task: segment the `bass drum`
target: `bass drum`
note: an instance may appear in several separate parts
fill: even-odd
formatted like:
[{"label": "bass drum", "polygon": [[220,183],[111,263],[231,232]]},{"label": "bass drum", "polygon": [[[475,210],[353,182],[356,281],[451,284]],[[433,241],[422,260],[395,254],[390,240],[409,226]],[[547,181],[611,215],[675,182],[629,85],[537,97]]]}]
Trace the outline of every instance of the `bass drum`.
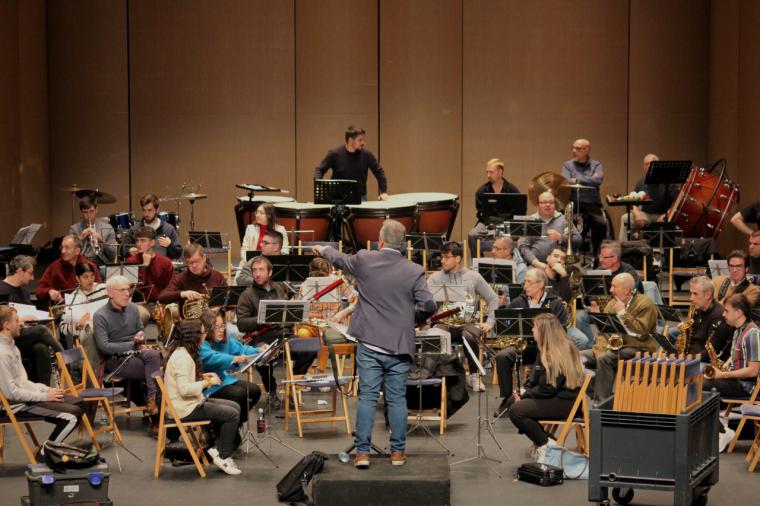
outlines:
[{"label": "bass drum", "polygon": [[416,205],[405,202],[394,202],[390,201],[370,201],[357,205],[348,205],[348,214],[347,218],[355,249],[366,248],[368,242],[377,242],[379,238],[379,232],[385,219],[392,219],[401,223],[406,229],[407,233],[412,232],[414,224]]},{"label": "bass drum", "polygon": [[[716,175],[702,168],[693,167],[676,200],[668,214],[669,221],[673,222],[684,231],[684,237],[695,238],[710,238],[715,239],[722,230],[734,205],[739,202],[739,186],[726,177],[725,161],[721,169]],[[721,162],[714,164],[713,169]]]},{"label": "bass drum", "polygon": [[290,197],[261,195],[257,195],[251,198],[244,196],[237,197],[238,202],[234,208],[239,235],[241,244],[243,239],[247,225],[254,223],[255,211],[261,203],[270,203],[275,204],[281,202],[291,202],[295,200]]},{"label": "bass drum", "polygon": [[274,204],[277,223],[281,225],[288,231],[290,243],[296,245],[299,240],[304,242],[327,241],[332,221],[331,216],[332,206],[323,204],[292,202],[279,202]]},{"label": "bass drum", "polygon": [[458,213],[459,205],[458,195],[447,193],[421,192],[417,193],[396,194],[389,197],[389,201],[404,203],[416,206],[415,220],[413,232],[435,235],[443,235],[449,240]]}]

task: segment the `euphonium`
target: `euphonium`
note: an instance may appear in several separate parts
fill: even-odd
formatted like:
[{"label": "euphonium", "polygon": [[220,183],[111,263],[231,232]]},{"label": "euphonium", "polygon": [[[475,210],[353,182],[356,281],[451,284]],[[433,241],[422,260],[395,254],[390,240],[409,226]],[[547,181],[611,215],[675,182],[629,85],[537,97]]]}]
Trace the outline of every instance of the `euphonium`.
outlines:
[{"label": "euphonium", "polygon": [[694,314],[696,310],[696,306],[693,303],[689,308],[686,321],[683,322],[677,325],[679,333],[676,339],[675,347],[678,355],[683,355],[688,352],[693,337],[694,329]]}]

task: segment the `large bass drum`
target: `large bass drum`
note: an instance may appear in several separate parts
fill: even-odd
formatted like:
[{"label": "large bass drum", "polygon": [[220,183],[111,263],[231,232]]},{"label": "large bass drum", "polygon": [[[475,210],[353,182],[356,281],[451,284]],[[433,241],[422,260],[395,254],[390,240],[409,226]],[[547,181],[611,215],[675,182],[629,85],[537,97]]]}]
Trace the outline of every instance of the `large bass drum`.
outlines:
[{"label": "large bass drum", "polygon": [[668,214],[669,221],[673,222],[684,231],[684,237],[697,238],[716,238],[725,225],[730,212],[739,199],[739,189],[737,184],[727,178],[725,159],[721,159],[709,169],[693,167],[687,180],[683,185],[677,198]]},{"label": "large bass drum", "polygon": [[365,248],[368,242],[376,242],[379,238],[379,232],[385,219],[392,219],[401,223],[406,228],[407,234],[413,230],[416,206],[412,203],[404,202],[378,201],[368,201],[358,205],[348,205],[348,214],[347,218],[355,248]]},{"label": "large bass drum", "polygon": [[388,201],[396,203],[407,203],[416,206],[415,221],[413,228],[413,232],[435,235],[445,235],[448,240],[450,236],[455,222],[459,207],[459,199],[457,195],[448,193],[420,192],[391,195]]}]

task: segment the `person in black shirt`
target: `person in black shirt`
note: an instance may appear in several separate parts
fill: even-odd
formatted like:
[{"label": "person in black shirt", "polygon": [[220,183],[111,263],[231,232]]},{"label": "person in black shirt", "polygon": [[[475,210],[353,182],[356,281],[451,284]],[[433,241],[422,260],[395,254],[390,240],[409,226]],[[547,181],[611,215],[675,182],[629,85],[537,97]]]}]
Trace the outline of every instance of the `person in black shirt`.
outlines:
[{"label": "person in black shirt", "polygon": [[487,182],[479,187],[476,192],[477,221],[475,227],[470,230],[468,234],[468,245],[470,249],[471,257],[476,253],[478,239],[482,240],[488,237],[488,229],[487,225],[492,217],[486,215],[484,211],[480,206],[477,199],[478,195],[486,193],[520,193],[517,187],[504,178],[504,163],[499,159],[495,158],[488,161],[485,168]]},{"label": "person in black shirt", "polygon": [[752,228],[749,227],[749,224],[753,224],[760,225],[760,201],[757,201],[743,208],[731,217],[731,223],[741,232],[749,236],[754,232]]},{"label": "person in black shirt", "polygon": [[387,190],[387,179],[383,169],[372,152],[364,148],[365,144],[365,130],[352,125],[348,127],[345,133],[345,144],[328,151],[325,157],[315,169],[314,180],[323,179],[327,171],[332,169],[332,179],[341,179],[354,180],[359,182],[364,201],[367,199],[367,177],[368,169],[372,171],[378,182],[379,190],[378,200],[384,200],[388,199]]},{"label": "person in black shirt", "polygon": [[730,354],[730,345],[734,329],[728,326],[723,318],[724,307],[714,300],[715,286],[711,279],[705,276],[699,276],[692,279],[690,283],[690,301],[695,307],[693,318],[693,325],[690,331],[691,337],[685,354],[700,354],[702,362],[709,362],[709,358],[705,348],[708,338],[719,356],[725,361]]},{"label": "person in black shirt", "polygon": [[748,249],[749,253],[748,266],[747,273],[753,276],[753,283],[760,286],[760,231],[754,231],[751,235],[749,239]]},{"label": "person in black shirt", "polygon": [[[677,197],[680,187],[674,184],[669,185],[663,184],[645,184],[645,180],[651,163],[660,159],[654,154],[647,154],[643,159],[643,175],[636,183],[633,190],[637,192],[644,191],[653,201],[639,206],[633,206],[631,209],[631,217],[634,222],[634,228],[641,228],[651,223],[658,221],[663,221],[667,212]],[[621,241],[627,240],[629,227],[628,220],[628,213],[624,213],[621,218],[620,234],[619,236]]]},{"label": "person in black shirt", "polygon": [[[46,325],[33,325],[34,317],[21,318],[22,327],[20,336],[14,341],[21,354],[22,358],[26,360],[24,364],[27,374],[32,381],[49,385],[52,373],[52,367],[50,349],[54,352],[63,351],[63,346],[55,338]],[[11,260],[8,270],[9,274],[4,280],[0,281],[0,296],[8,296],[8,302],[31,305],[31,297],[25,286],[29,284],[34,278],[35,259],[30,256],[18,255]]]}]

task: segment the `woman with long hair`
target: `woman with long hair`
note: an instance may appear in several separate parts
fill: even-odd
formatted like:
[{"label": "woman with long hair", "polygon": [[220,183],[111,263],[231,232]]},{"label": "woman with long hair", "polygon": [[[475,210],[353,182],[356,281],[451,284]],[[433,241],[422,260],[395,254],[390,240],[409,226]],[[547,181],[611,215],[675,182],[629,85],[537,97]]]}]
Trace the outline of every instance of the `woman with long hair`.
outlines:
[{"label": "woman with long hair", "polygon": [[240,411],[237,403],[224,399],[204,398],[203,391],[222,382],[215,373],[203,374],[199,349],[205,330],[200,320],[181,320],[178,325],[178,331],[169,348],[165,366],[164,380],[166,387],[166,394],[171,401],[182,421],[191,421],[210,420],[219,435],[214,446],[208,450],[214,464],[225,473],[238,476],[242,472],[231,457],[236,448],[235,441],[238,434]]},{"label": "woman with long hair", "polygon": [[241,252],[241,262],[246,263],[246,251],[262,251],[262,242],[267,231],[274,230],[280,233],[283,237],[282,250],[283,254],[287,253],[289,249],[287,230],[281,225],[277,224],[274,205],[270,203],[262,203],[257,208],[254,215],[254,223],[247,225],[242,243]]},{"label": "woman with long hair", "polygon": [[226,332],[226,324],[223,314],[214,310],[207,310],[202,316],[202,321],[206,332],[199,350],[203,371],[216,373],[222,382],[218,385],[212,385],[203,392],[207,397],[231,400],[238,404],[240,408],[240,425],[248,420],[248,410],[254,407],[261,396],[261,391],[257,385],[241,379],[232,374],[238,366],[249,361],[251,356],[263,352],[266,348],[265,344],[260,347],[246,346]]},{"label": "woman with long hair", "polygon": [[530,379],[526,384],[523,393],[515,392],[510,400],[509,417],[518,430],[528,436],[535,446],[534,459],[542,463],[547,446],[556,445],[556,441],[550,438],[538,421],[544,419],[564,419],[569,415],[584,379],[584,370],[578,350],[557,318],[552,314],[540,314],[534,320],[533,333],[538,349],[538,355]]}]

